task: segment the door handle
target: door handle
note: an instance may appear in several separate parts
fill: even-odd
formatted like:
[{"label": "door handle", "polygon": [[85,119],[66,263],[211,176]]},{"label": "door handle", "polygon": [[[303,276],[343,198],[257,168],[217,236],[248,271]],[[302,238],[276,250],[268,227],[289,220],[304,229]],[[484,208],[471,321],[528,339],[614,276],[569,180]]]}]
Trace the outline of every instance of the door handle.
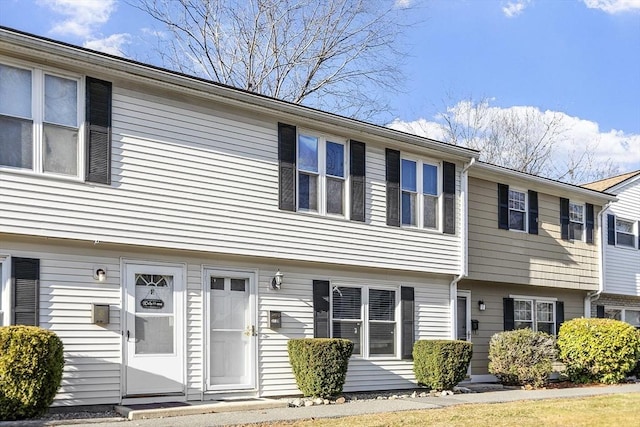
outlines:
[{"label": "door handle", "polygon": [[128,342],[130,338],[130,332],[128,329],[126,332],[126,338]]}]

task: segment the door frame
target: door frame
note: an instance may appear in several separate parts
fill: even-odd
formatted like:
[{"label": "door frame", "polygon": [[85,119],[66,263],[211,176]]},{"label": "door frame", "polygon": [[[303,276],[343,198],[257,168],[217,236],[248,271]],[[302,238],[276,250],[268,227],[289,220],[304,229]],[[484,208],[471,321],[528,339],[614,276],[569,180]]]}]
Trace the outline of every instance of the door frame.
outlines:
[{"label": "door frame", "polygon": [[471,327],[471,290],[457,290],[456,299],[456,325],[455,323],[456,339],[457,339],[458,324],[457,307],[458,307],[457,302],[457,297],[466,297],[466,326],[467,336],[466,341],[472,342],[471,338],[472,334]]},{"label": "door frame", "polygon": [[[255,269],[233,268],[226,268],[218,266],[203,265],[201,271],[203,298],[203,335],[202,339],[203,347],[202,353],[203,367],[203,381],[202,386],[205,393],[226,393],[236,391],[259,391],[258,380],[258,353],[259,341],[258,343],[260,325],[258,323],[258,306],[257,302],[258,288],[259,270]],[[248,387],[238,388],[233,388],[211,387],[209,383],[210,379],[210,292],[208,285],[208,277],[212,272],[226,278],[248,278],[249,282],[249,295],[248,308],[251,322],[255,327],[255,334],[252,338],[253,342],[253,347],[250,351],[252,358],[252,363],[250,375],[251,379]]]},{"label": "door frame", "polygon": [[163,261],[157,261],[126,258],[120,258],[120,267],[121,307],[120,313],[121,353],[121,374],[120,395],[121,402],[132,399],[141,400],[133,396],[127,396],[127,368],[128,354],[126,333],[128,309],[127,304],[127,270],[130,266],[139,265],[152,267],[154,266],[179,269],[182,282],[182,292],[176,293],[175,298],[176,303],[175,312],[176,320],[180,322],[181,327],[176,328],[176,349],[181,352],[183,361],[182,366],[183,389],[178,397],[173,393],[165,395],[159,394],[153,397],[141,398],[145,401],[153,401],[186,400],[186,396],[188,387],[187,362],[188,357],[187,352],[187,323],[186,319],[187,307],[187,263],[174,263]]}]

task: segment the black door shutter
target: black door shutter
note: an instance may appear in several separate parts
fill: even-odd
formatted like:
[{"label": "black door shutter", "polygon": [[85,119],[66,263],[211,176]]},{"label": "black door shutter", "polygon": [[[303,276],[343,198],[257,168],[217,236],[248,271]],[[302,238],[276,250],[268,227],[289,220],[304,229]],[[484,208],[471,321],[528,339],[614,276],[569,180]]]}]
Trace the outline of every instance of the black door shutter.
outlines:
[{"label": "black door shutter", "polygon": [[329,298],[330,286],[330,282],[325,280],[313,280],[313,298],[314,320],[314,338],[330,338],[329,312],[330,308]]},{"label": "black door shutter", "polygon": [[564,240],[569,240],[569,199],[564,198],[560,198],[560,212],[561,234],[561,238]]},{"label": "black door shutter", "polygon": [[12,257],[12,270],[11,274],[13,299],[13,324],[20,325],[39,326],[39,259],[24,258]]},{"label": "black door shutter", "polygon": [[608,214],[607,217],[607,227],[608,245],[615,245],[615,240],[616,236],[615,229],[615,215]]},{"label": "black door shutter", "polygon": [[586,203],[586,241],[588,243],[594,243],[594,207],[592,204]]},{"label": "black door shutter", "polygon": [[402,359],[413,359],[412,354],[413,347],[415,340],[415,328],[414,324],[415,314],[414,289],[413,287],[403,287],[401,289],[401,314],[402,336],[402,341],[401,345],[402,349]]},{"label": "black door shutter", "polygon": [[296,205],[296,127],[278,122],[278,150],[279,172],[279,208],[282,210],[295,211]]},{"label": "black door shutter", "polygon": [[366,186],[365,170],[366,154],[365,143],[350,140],[350,173],[351,189],[350,193],[351,197],[351,212],[350,219],[356,221],[365,222],[365,208]]},{"label": "black door shutter", "polygon": [[538,234],[538,220],[539,216],[538,211],[538,193],[530,189],[528,192],[529,205],[528,220],[529,234]]},{"label": "black door shutter", "polygon": [[597,305],[596,308],[596,317],[599,318],[605,318],[605,306],[603,305]]},{"label": "black door shutter", "polygon": [[85,181],[109,185],[111,181],[111,135],[112,83],[88,77],[86,77],[86,150]]},{"label": "black door shutter", "polygon": [[561,325],[564,321],[564,303],[561,301],[556,301],[556,335],[558,335],[560,328]]},{"label": "black door shutter", "polygon": [[514,313],[514,298],[503,298],[503,311],[504,331],[508,331],[516,329],[515,328]]},{"label": "black door shutter", "polygon": [[443,162],[443,201],[444,219],[443,232],[446,234],[455,234],[456,215],[455,200],[455,187],[456,169],[455,164],[447,162]]},{"label": "black door shutter", "polygon": [[387,215],[387,225],[396,226],[400,227],[400,153],[399,151],[387,148],[386,151],[386,181]]},{"label": "black door shutter", "polygon": [[508,202],[509,192],[509,186],[502,184],[498,184],[498,224],[500,229],[509,230],[509,206]]}]

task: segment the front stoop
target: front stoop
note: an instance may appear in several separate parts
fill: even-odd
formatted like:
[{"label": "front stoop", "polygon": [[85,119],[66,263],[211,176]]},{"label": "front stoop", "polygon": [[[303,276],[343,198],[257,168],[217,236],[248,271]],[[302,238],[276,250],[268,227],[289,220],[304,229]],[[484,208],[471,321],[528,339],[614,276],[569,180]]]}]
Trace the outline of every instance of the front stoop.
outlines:
[{"label": "front stoop", "polygon": [[212,413],[258,410],[288,407],[288,402],[280,400],[256,398],[251,400],[232,401],[196,402],[191,403],[179,402],[171,402],[154,405],[137,405],[115,406],[114,410],[121,415],[129,420],[135,420],[161,418]]}]

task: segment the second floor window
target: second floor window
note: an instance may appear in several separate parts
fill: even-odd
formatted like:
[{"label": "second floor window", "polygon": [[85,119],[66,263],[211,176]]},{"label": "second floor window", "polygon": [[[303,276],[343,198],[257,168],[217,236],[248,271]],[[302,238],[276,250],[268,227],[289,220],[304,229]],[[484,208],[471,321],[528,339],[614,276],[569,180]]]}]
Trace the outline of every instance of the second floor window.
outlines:
[{"label": "second floor window", "polygon": [[584,223],[584,205],[572,202],[569,202],[569,239],[583,241]]},{"label": "second floor window", "polygon": [[345,143],[336,141],[306,133],[299,133],[298,138],[298,157],[297,161],[298,175],[298,209],[304,211],[317,212],[322,214],[345,215],[346,170],[345,163]]},{"label": "second floor window", "polygon": [[38,69],[23,68],[0,64],[0,166],[30,170],[37,172],[69,176],[79,176],[80,140],[79,123],[81,122],[80,113],[80,79],[59,75]]},{"label": "second floor window", "polygon": [[616,218],[615,220],[616,242],[617,245],[626,247],[635,248],[634,222]]},{"label": "second floor window", "polygon": [[438,178],[439,174],[437,165],[416,160],[406,159],[402,159],[401,164],[401,225],[415,226],[423,228],[430,228],[435,229],[439,227],[438,223],[440,206],[439,197],[440,192]]},{"label": "second floor window", "polygon": [[526,193],[521,191],[509,189],[509,229],[525,231],[526,229],[526,216],[527,212],[526,205]]}]

